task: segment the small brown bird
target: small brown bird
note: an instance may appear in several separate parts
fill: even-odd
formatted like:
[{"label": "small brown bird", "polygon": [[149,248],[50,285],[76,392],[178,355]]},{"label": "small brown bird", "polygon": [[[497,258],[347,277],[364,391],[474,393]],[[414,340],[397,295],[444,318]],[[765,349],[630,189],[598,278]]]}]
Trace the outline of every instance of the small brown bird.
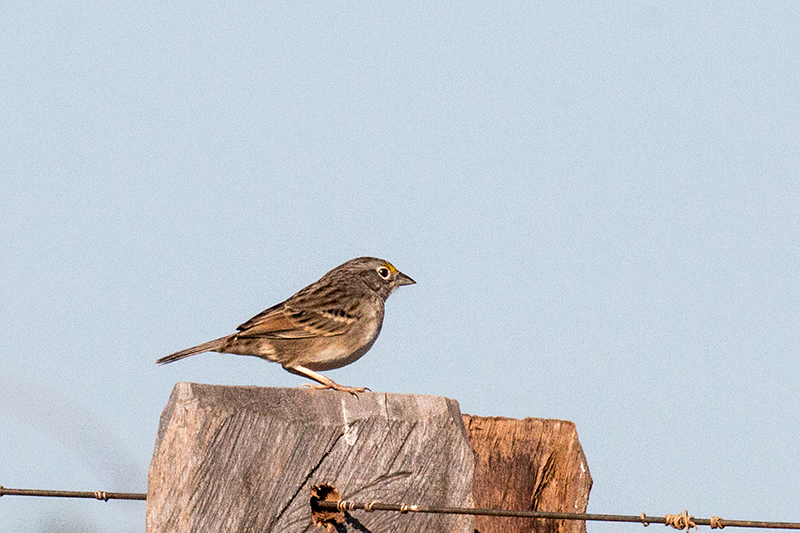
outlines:
[{"label": "small brown bird", "polygon": [[385,301],[398,286],[414,284],[414,280],[399,271],[388,261],[371,257],[361,257],[349,261],[337,267],[286,300],[262,312],[238,327],[236,333],[177,352],[157,360],[158,364],[170,363],[198,353],[215,352],[255,356],[279,363],[289,372],[305,376],[318,382],[308,387],[320,389],[331,389],[353,393],[364,392],[365,388],[343,386],[316,372],[339,368],[357,360],[369,350],[379,335],[383,323]]}]

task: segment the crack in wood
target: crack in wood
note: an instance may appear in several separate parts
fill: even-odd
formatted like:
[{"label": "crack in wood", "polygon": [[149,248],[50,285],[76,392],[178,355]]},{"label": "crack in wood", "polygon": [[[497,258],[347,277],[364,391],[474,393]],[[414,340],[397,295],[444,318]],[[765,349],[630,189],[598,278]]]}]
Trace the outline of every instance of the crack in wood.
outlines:
[{"label": "crack in wood", "polygon": [[297,489],[284,506],[274,518],[270,525],[269,530],[271,530],[275,523],[277,523],[299,494],[308,483],[311,478],[319,468],[327,457],[329,456],[340,439],[342,438],[343,434],[339,433],[328,448],[320,457],[318,461],[309,471],[302,482],[299,484]]}]

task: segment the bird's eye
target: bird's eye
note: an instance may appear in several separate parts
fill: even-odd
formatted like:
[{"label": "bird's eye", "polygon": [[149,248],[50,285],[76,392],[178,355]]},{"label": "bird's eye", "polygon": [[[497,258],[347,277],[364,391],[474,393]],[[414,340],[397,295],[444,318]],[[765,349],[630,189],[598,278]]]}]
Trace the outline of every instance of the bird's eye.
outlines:
[{"label": "bird's eye", "polygon": [[384,267],[379,267],[377,270],[379,276],[385,280],[388,280],[390,276],[390,272],[388,268]]}]

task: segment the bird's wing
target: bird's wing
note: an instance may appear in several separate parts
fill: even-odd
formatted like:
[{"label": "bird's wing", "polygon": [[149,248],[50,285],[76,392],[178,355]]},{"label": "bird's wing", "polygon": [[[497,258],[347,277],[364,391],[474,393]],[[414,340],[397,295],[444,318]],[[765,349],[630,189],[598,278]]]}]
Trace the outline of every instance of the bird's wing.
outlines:
[{"label": "bird's wing", "polygon": [[356,321],[357,317],[338,307],[332,305],[321,308],[299,308],[285,302],[268,309],[257,315],[237,328],[241,332],[236,335],[241,338],[258,337],[293,339],[333,336],[344,334],[348,329],[350,325]]}]

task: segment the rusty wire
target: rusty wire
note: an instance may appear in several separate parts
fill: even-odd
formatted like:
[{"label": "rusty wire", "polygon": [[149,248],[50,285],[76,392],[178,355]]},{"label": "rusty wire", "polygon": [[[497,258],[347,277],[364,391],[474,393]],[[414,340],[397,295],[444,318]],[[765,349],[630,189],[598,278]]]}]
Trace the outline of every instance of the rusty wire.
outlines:
[{"label": "rusty wire", "polygon": [[[521,511],[459,507],[444,507],[386,503],[375,501],[365,503],[344,500],[332,501],[315,500],[312,504],[312,510],[337,511],[363,510],[367,512],[378,511],[410,512],[504,517],[561,520],[571,520],[638,523],[646,526],[652,523],[657,523],[675,527],[681,523],[674,517],[687,516],[691,522],[691,526],[709,526],[713,529],[727,527],[800,530],[800,523],[796,522],[755,521],[723,519],[719,517],[712,517],[708,519],[691,517],[685,512],[681,515],[651,516],[645,514],[637,515],[628,515],[531,511]],[[117,500],[134,500],[143,501],[147,499],[146,493],[127,493],[123,492],[16,489],[0,486],[0,496],[28,496],[95,499],[100,501]],[[679,529],[690,528],[687,520]]]},{"label": "rusty wire", "polygon": [[103,501],[114,500],[146,500],[146,493],[141,493],[108,492],[102,491],[75,491],[53,490],[25,489],[18,489],[6,488],[0,485],[0,497],[5,496],[27,496],[50,497],[95,499]]},{"label": "rusty wire", "polygon": [[350,510],[379,511],[393,511],[403,513],[413,512],[523,518],[616,522],[639,523],[646,526],[652,523],[657,523],[688,530],[689,520],[682,523],[674,517],[687,516],[691,521],[691,526],[698,525],[711,526],[712,529],[730,527],[800,530],[800,523],[790,522],[732,520],[715,517],[709,519],[690,517],[687,512],[682,515],[650,516],[643,513],[637,516],[631,515],[599,514],[534,511],[523,511],[454,507],[442,507],[418,505],[384,503],[379,501],[366,502],[338,501],[320,501],[312,503],[320,510],[345,512]]}]

